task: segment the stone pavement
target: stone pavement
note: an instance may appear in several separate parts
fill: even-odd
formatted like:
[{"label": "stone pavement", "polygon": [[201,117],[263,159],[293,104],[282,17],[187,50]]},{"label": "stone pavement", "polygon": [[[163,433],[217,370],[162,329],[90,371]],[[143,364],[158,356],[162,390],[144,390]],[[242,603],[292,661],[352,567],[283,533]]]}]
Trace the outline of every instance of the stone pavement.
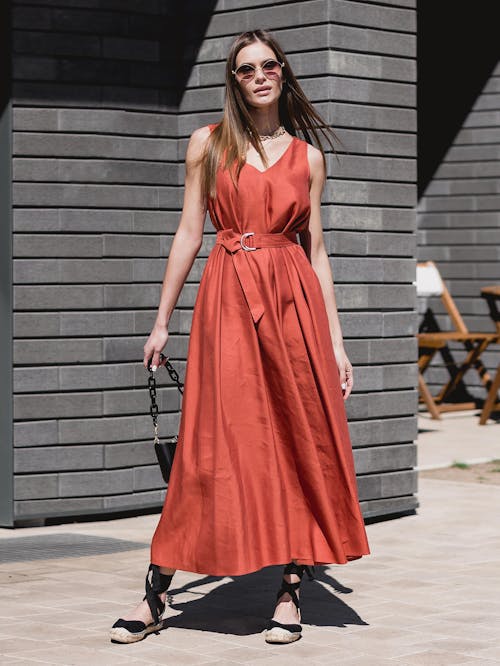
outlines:
[{"label": "stone pavement", "polygon": [[[158,517],[146,516],[119,520],[14,530],[0,530],[0,547],[20,538],[20,553],[26,551],[27,535],[33,539],[56,535],[88,535],[144,543],[144,548],[106,554],[0,564],[0,664],[52,664],[98,666],[121,664],[203,665],[235,666],[239,664],[266,665],[324,664],[371,666],[500,664],[500,486],[420,479],[417,515],[367,525],[372,555],[347,564],[316,567],[317,580],[304,579],[301,587],[303,639],[289,645],[266,645],[261,634],[266,618],[271,617],[282,568],[276,565],[245,576],[220,578],[179,571],[174,576],[164,630],[135,645],[111,645],[107,636],[109,625],[141,596],[149,552],[147,546]],[[419,467],[435,466],[439,461],[474,460],[480,457],[499,457],[500,424],[477,425],[477,420],[470,414],[446,414],[440,424],[421,417]],[[460,431],[460,454],[455,456],[454,437]]]},{"label": "stone pavement", "polygon": [[472,464],[489,461],[495,458],[500,459],[500,423],[490,420],[483,426],[478,426],[480,411],[469,411],[444,413],[442,420],[431,419],[426,412],[419,414],[419,432],[417,452],[418,464],[418,469],[430,469],[448,466],[456,460]]}]

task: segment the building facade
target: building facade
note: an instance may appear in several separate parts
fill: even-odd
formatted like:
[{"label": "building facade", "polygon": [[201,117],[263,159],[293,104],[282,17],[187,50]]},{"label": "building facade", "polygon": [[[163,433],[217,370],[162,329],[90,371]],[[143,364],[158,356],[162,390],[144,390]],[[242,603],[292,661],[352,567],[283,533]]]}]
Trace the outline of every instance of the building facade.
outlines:
[{"label": "building facade", "polygon": [[[481,297],[481,287],[500,283],[500,111],[500,70],[497,26],[492,5],[484,4],[470,12],[450,11],[448,3],[428,3],[422,0],[418,4],[419,97],[418,106],[419,199],[417,208],[418,242],[418,261],[431,260],[435,262],[469,330],[475,332],[495,332],[495,326],[485,299]],[[450,343],[447,348],[435,356],[424,376],[433,394],[437,394],[448,379],[453,363],[460,363],[466,354],[462,343]],[[481,407],[486,396],[486,390],[476,369],[470,369],[449,402],[469,401]],[[420,318],[428,328],[452,329],[453,325],[439,298],[419,299]],[[500,359],[499,345],[492,343],[480,357],[490,376],[494,378]],[[467,53],[463,47],[466,41],[468,45]]]},{"label": "building facade", "polygon": [[[322,216],[347,354],[354,366],[355,389],[346,403],[364,517],[410,512],[418,506],[416,481],[417,391],[417,313],[415,289],[416,237],[416,9],[414,0],[372,1],[334,0],[257,4],[251,0],[183,4],[182,10],[172,3],[101,0],[16,0],[4,4],[3,34],[10,45],[9,87],[3,99],[0,133],[2,145],[2,367],[5,377],[1,423],[2,525],[20,524],[24,521],[160,508],[165,490],[154,456],[146,369],[142,366],[143,348],[155,317],[166,260],[182,209],[185,149],[192,130],[220,118],[224,100],[224,62],[231,40],[241,31],[261,27],[270,29],[280,41],[304,90],[343,141],[338,160],[330,153]],[[205,241],[189,275],[170,323],[167,352],[182,379],[197,288],[215,233],[207,217]],[[160,435],[176,434],[181,408],[179,391],[159,372]]]}]

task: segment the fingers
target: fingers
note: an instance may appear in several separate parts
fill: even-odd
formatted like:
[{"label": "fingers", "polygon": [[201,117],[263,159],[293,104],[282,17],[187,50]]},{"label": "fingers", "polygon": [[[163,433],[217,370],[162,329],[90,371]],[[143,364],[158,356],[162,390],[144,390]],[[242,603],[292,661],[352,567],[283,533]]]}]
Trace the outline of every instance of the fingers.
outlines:
[{"label": "fingers", "polygon": [[143,364],[149,371],[151,365],[151,369],[154,373],[161,365],[165,366],[168,359],[161,351],[152,349],[145,347]]},{"label": "fingers", "polygon": [[151,364],[151,370],[156,371],[160,364],[160,351],[150,347],[146,345],[144,348],[144,355],[143,364],[149,371],[149,367]]},{"label": "fingers", "polygon": [[346,387],[343,393],[343,397],[345,401],[349,396],[352,390],[353,386],[353,382],[352,375],[347,375],[346,382]]},{"label": "fingers", "polygon": [[144,354],[143,364],[146,369],[156,371],[160,365],[165,365],[166,359],[161,350],[164,348],[168,340],[168,332],[165,326],[155,325],[150,335],[143,348]]},{"label": "fingers", "polygon": [[154,351],[151,364],[152,364],[152,368],[153,372],[159,367],[160,363],[160,352],[158,351]]},{"label": "fingers", "polygon": [[343,394],[343,399],[346,400],[349,396],[352,390],[353,386],[353,373],[352,366],[348,364],[342,369],[341,376],[341,386]]}]

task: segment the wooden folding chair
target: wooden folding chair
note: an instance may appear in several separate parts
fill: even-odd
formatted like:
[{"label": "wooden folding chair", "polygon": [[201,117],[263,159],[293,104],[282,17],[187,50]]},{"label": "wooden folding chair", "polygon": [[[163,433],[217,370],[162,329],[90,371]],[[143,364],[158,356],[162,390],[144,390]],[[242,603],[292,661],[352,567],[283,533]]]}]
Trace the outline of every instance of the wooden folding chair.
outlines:
[{"label": "wooden folding chair", "polygon": [[[481,355],[488,345],[499,340],[499,333],[475,333],[469,331],[453,299],[440,275],[439,271],[433,261],[428,261],[417,264],[417,297],[439,296],[454,326],[454,331],[441,331],[431,312],[427,311],[426,315],[417,335],[419,350],[419,393],[421,399],[426,405],[432,417],[439,420],[441,412],[476,408],[476,402],[467,401],[445,403],[445,399],[451,395],[463,381],[464,373],[471,368],[476,369],[482,382],[488,390],[492,384],[492,380],[481,360]],[[423,376],[425,371],[438,351],[442,354],[450,376],[448,380],[436,396],[432,395]],[[465,359],[460,363],[456,363],[448,347],[449,342],[461,342],[467,353]]]},{"label": "wooden folding chair", "polygon": [[[479,424],[485,425],[492,411],[500,410],[500,402],[498,399],[498,392],[500,389],[500,363],[497,369],[496,374],[480,415]],[[498,306],[500,299],[500,286],[496,285],[492,286],[486,286],[481,289],[481,296],[486,299],[490,312],[491,317],[496,326],[500,342],[500,312]]]}]

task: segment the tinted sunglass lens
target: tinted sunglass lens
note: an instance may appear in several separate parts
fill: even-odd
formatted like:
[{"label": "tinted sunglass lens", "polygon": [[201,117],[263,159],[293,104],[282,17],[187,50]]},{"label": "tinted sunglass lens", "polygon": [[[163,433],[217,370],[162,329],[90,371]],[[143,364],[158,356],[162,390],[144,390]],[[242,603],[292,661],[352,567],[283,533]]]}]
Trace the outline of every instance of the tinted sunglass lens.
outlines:
[{"label": "tinted sunglass lens", "polygon": [[241,78],[245,79],[250,78],[254,75],[255,70],[252,66],[248,65],[241,65],[236,71],[236,75]]},{"label": "tinted sunglass lens", "polygon": [[273,60],[270,60],[265,63],[264,62],[263,68],[266,73],[277,73],[280,69],[280,65],[277,61]]}]

